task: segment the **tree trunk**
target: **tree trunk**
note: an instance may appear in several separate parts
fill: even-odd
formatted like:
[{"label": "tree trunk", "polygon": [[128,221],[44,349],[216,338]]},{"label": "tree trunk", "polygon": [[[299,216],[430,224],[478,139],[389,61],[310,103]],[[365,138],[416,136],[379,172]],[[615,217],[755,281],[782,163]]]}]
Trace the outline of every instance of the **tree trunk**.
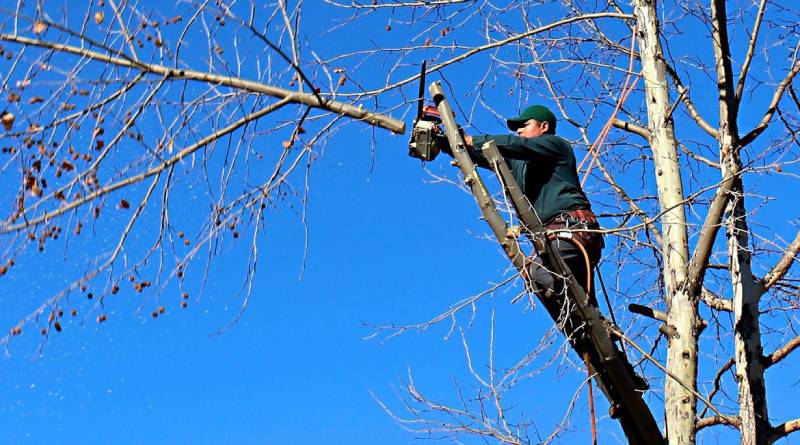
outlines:
[{"label": "tree trunk", "polygon": [[764,381],[764,366],[762,360],[762,351],[758,305],[761,291],[754,281],[751,269],[750,253],[748,249],[748,228],[746,223],[741,180],[737,178],[733,193],[738,194],[729,205],[729,217],[726,223],[728,240],[729,266],[731,275],[733,295],[736,376],[739,391],[738,395],[741,438],[741,445],[767,445],[771,428],[768,418]]},{"label": "tree trunk", "polygon": [[[663,271],[668,309],[667,322],[676,332],[669,338],[667,368],[689,388],[696,388],[697,358],[697,303],[684,286],[689,258],[685,212],[683,206],[684,197],[673,124],[669,111],[671,103],[660,41],[655,0],[633,0],[634,12],[636,17],[643,75],[645,82],[645,94],[651,147],[655,164],[659,202],[662,213],[664,270]],[[696,397],[678,382],[667,377],[665,389],[665,411],[667,436],[670,444],[693,444],[695,439]]]},{"label": "tree trunk", "polygon": [[725,0],[711,0],[713,46],[718,89],[719,121],[718,137],[723,180],[733,180],[726,211],[727,217],[726,225],[727,245],[733,297],[735,362],[738,391],[741,445],[767,445],[770,432],[764,384],[764,369],[760,337],[758,304],[762,291],[753,278],[751,266],[751,255],[748,249],[748,233],[740,154],[741,149],[737,121],[739,103],[735,92],[727,24],[727,13]]}]

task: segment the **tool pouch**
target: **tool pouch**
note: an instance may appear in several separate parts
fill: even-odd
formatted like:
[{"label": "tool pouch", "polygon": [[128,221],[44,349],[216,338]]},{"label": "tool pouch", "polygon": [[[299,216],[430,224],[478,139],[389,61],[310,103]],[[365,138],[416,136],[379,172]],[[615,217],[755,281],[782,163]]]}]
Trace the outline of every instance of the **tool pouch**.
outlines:
[{"label": "tool pouch", "polygon": [[569,239],[580,243],[586,250],[591,264],[596,265],[599,261],[604,244],[603,236],[597,232],[592,232],[588,230],[599,230],[600,226],[594,217],[588,218],[577,218],[568,214],[564,214],[556,218],[546,226],[546,229],[551,232],[549,236],[551,240],[556,238]]}]

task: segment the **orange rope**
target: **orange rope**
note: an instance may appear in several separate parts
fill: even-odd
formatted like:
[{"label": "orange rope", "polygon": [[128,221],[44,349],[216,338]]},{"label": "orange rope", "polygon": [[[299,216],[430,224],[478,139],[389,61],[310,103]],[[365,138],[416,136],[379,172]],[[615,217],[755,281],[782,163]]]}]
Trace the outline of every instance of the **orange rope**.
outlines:
[{"label": "orange rope", "polygon": [[588,394],[590,411],[590,419],[592,438],[592,445],[597,445],[597,434],[596,425],[595,410],[593,396],[593,390],[591,378],[592,378],[592,373],[590,364],[589,359],[588,352],[584,352],[584,360],[586,365],[588,378],[587,379]]},{"label": "orange rope", "polygon": [[[592,437],[592,445],[597,445],[597,438],[595,409],[594,405],[592,381],[591,382],[592,374],[588,352],[584,352],[584,359],[587,371],[587,383],[590,413],[590,418]],[[569,241],[579,249],[584,257],[587,275],[586,286],[586,293],[589,297],[592,287],[592,271],[590,265],[590,259],[588,253],[582,243],[576,239],[572,238],[561,238],[567,241]]]},{"label": "orange rope", "polygon": [[[590,418],[592,437],[592,445],[597,445],[597,437],[595,411],[593,393],[592,380],[591,382],[592,374],[591,367],[589,359],[588,352],[584,352],[584,359],[587,371],[587,383],[590,412]],[[579,249],[583,255],[587,272],[586,289],[587,296],[591,294],[592,273],[590,265],[590,259],[588,253],[582,243],[576,239],[572,238],[561,238],[565,240],[569,241]]]},{"label": "orange rope", "polygon": [[584,258],[587,276],[586,279],[586,291],[587,296],[591,294],[592,288],[592,281],[593,276],[590,265],[590,260],[589,255],[586,249],[581,242],[571,236],[570,238],[559,238],[561,239],[570,242],[577,247],[581,252]]},{"label": "orange rope", "polygon": [[593,144],[592,144],[578,167],[578,172],[582,169],[587,160],[590,160],[580,186],[584,185],[593,167],[599,156],[599,147],[603,145],[609,133],[615,119],[618,113],[630,94],[638,83],[639,77],[634,80],[632,84],[630,82],[633,69],[636,35],[635,28],[631,38],[631,45],[628,72],[623,86],[622,93],[612,114],[604,126]]}]

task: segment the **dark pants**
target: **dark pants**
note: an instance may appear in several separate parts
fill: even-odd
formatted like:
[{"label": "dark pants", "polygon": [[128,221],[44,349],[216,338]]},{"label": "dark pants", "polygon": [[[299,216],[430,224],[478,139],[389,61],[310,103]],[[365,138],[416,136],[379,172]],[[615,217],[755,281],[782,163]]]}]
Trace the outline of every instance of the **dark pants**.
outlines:
[{"label": "dark pants", "polygon": [[[595,294],[594,269],[600,257],[603,245],[602,237],[599,233],[581,232],[580,230],[599,228],[596,222],[573,220],[568,218],[548,225],[548,229],[557,231],[555,238],[550,241],[550,245],[561,257],[567,265],[573,275],[589,297],[589,303],[596,307],[598,306]],[[566,290],[566,278],[559,276],[544,267],[540,258],[536,256],[533,260],[530,269],[531,277],[545,294],[564,298]],[[576,243],[580,243],[580,248]]]}]

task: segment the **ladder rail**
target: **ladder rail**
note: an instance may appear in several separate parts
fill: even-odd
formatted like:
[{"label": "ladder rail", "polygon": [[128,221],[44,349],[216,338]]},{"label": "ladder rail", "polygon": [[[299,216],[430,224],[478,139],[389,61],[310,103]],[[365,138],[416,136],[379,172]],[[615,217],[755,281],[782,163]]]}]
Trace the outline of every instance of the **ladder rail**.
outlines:
[{"label": "ladder rail", "polygon": [[619,352],[611,339],[609,330],[598,309],[589,303],[588,297],[563,260],[547,240],[546,231],[530,203],[521,191],[509,168],[493,141],[483,145],[484,154],[509,195],[522,223],[531,232],[534,248],[548,270],[566,279],[566,300],[539,292],[529,273],[530,262],[522,251],[516,238],[509,235],[507,224],[498,211],[470,155],[439,82],[433,82],[429,89],[441,116],[455,161],[472,192],[485,219],[512,262],[524,279],[528,288],[534,292],[580,356],[584,352],[588,353],[591,365],[596,370],[595,379],[612,406],[619,407],[618,419],[630,444],[639,445],[664,444],[664,438],[649,408],[636,388],[628,369],[627,359]]}]

